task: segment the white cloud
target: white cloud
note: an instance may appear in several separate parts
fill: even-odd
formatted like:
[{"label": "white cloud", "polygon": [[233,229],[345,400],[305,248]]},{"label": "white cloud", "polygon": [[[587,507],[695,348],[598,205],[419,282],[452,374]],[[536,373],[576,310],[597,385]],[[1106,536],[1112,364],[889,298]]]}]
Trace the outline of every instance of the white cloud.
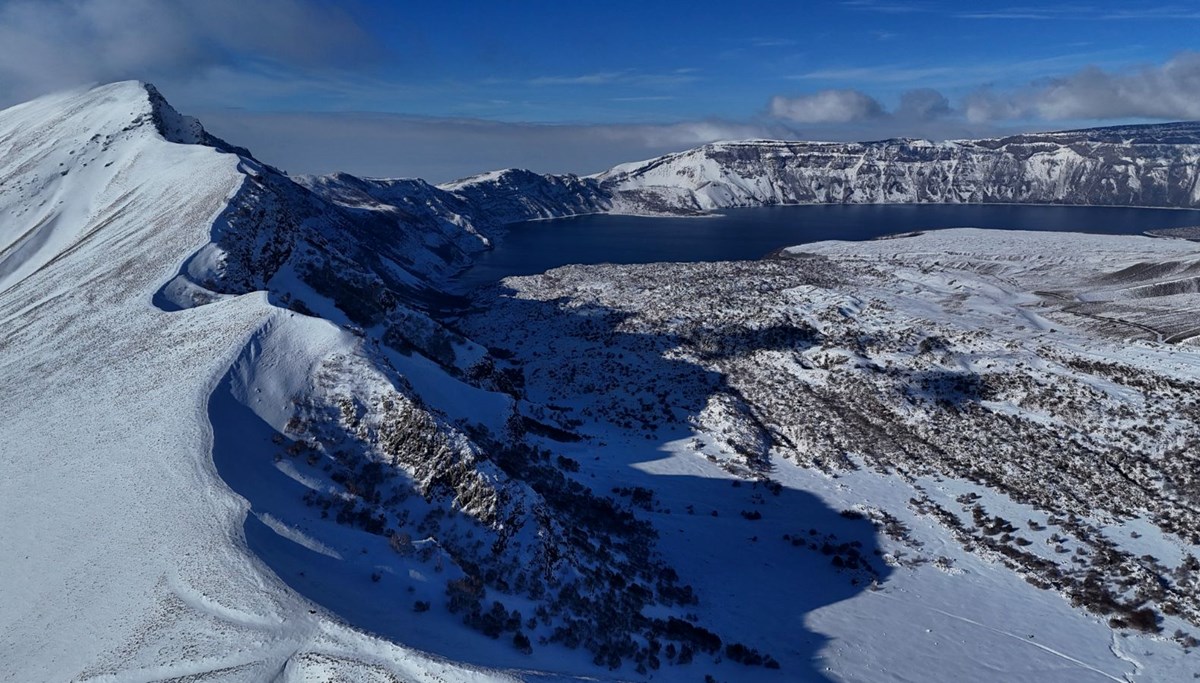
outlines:
[{"label": "white cloud", "polygon": [[797,123],[844,123],[868,120],[883,116],[884,112],[883,108],[877,100],[857,90],[841,89],[831,89],[794,97],[775,96],[770,103],[770,113],[774,117]]},{"label": "white cloud", "polygon": [[1125,72],[1110,72],[1091,66],[1067,76],[1043,80],[1015,90],[980,89],[964,99],[963,110],[968,120],[975,122],[1006,120],[1092,120],[1141,118],[1164,119],[1200,119],[1200,52],[1184,52],[1163,64]]},{"label": "white cloud", "polygon": [[844,0],[841,5],[848,8],[885,14],[908,14],[932,12],[934,8],[925,3],[899,2],[885,2],[877,0]]},{"label": "white cloud", "polygon": [[995,20],[1049,20],[1059,18],[1062,13],[1052,10],[1044,10],[1023,8],[1025,9],[990,11],[961,13],[954,16],[958,18],[966,19]]},{"label": "white cloud", "polygon": [[942,66],[934,67],[906,67],[890,65],[886,66],[872,66],[818,69],[788,77],[793,80],[836,81],[850,82],[899,83],[941,79],[956,73],[955,67]]},{"label": "white cloud", "polygon": [[[960,130],[980,128],[994,122],[1047,123],[1066,121],[1079,125],[1091,121],[1153,119],[1165,120],[1200,119],[1200,52],[1182,52],[1166,62],[1123,71],[1109,70],[1094,65],[1081,67],[1067,75],[1035,79],[1022,88],[979,87],[967,93],[955,107],[937,90],[922,88],[902,93],[898,105],[890,112],[871,96],[857,89],[825,90],[797,97],[774,97],[768,110],[776,118],[794,123],[835,126],[860,123],[862,128],[896,136],[902,131],[937,131],[935,126],[918,125],[924,122],[953,124]],[[855,78],[872,75],[879,81],[892,80],[867,69],[812,73],[812,78],[836,76]],[[1061,60],[1055,58],[1015,65],[1015,71],[1032,64],[1042,68]],[[907,70],[885,73],[907,75]]]},{"label": "white cloud", "polygon": [[606,85],[611,84],[627,76],[628,72],[614,71],[616,72],[600,72],[570,76],[546,76],[534,78],[529,81],[529,85],[542,86],[575,85]]},{"label": "white cloud", "polygon": [[797,40],[785,38],[768,38],[760,37],[751,39],[750,43],[752,47],[761,48],[793,47],[799,44]]},{"label": "white cloud", "polygon": [[925,88],[902,92],[899,104],[894,111],[888,112],[882,104],[870,96],[858,90],[824,90],[795,97],[776,96],[770,101],[769,114],[775,118],[797,124],[835,124],[904,122],[908,123],[938,120],[951,115],[953,111],[947,98],[937,90]]},{"label": "white cloud", "polygon": [[375,50],[374,44],[352,19],[332,5],[308,0],[16,0],[0,2],[0,98],[10,103],[47,91],[84,83],[126,79],[191,78],[218,66],[261,60],[313,66],[351,63]]}]

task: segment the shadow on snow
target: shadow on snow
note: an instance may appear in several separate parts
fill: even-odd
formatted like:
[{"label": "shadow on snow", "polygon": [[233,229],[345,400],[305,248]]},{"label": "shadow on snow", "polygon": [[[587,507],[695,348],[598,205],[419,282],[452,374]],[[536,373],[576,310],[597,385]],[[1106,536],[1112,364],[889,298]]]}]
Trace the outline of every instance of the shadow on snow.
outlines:
[{"label": "shadow on snow", "polygon": [[[520,301],[503,321],[521,320],[505,332],[509,341],[523,339],[512,352],[525,365],[527,394],[533,402],[566,404],[550,411],[560,424],[581,419],[580,431],[593,437],[572,445],[541,440],[583,463],[575,480],[631,509],[658,529],[657,551],[699,595],[699,605],[668,611],[678,617],[694,611],[700,625],[720,635],[726,646],[739,642],[776,658],[783,667],[778,671],[725,661],[711,671],[720,680],[827,680],[819,655],[828,638],[806,626],[811,613],[854,596],[887,579],[890,571],[880,559],[875,526],[860,517],[833,509],[812,493],[757,481],[725,477],[696,455],[697,464],[681,473],[662,473],[659,464],[668,445],[693,436],[687,420],[699,414],[715,392],[739,397],[722,375],[692,363],[664,357],[679,339],[620,331],[623,314],[601,308],[566,311],[556,303]],[[472,664],[596,675],[588,655],[535,645],[532,657],[463,627],[460,618],[443,610],[446,576],[431,574],[390,550],[387,538],[321,518],[301,500],[312,484],[276,459],[278,434],[235,394],[236,366],[211,395],[208,410],[213,429],[213,459],[219,474],[251,507],[244,528],[248,546],[290,587],[352,625],[406,645]],[[800,349],[815,342],[804,329],[708,330],[703,345],[715,359],[752,348]],[[700,655],[691,666],[666,666],[652,673],[656,680],[691,680],[703,673],[708,661]],[[487,311],[464,319],[470,336]],[[767,477],[772,464],[764,458],[752,470]],[[417,615],[412,605],[428,601],[436,608]],[[615,676],[637,677],[626,665]],[[540,437],[525,436],[526,448]]]}]

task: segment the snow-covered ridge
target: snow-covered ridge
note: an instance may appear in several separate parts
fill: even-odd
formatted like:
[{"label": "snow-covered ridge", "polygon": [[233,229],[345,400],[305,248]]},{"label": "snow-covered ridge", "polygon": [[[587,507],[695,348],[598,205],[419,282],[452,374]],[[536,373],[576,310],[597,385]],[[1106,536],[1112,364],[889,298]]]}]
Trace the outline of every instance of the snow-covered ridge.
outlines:
[{"label": "snow-covered ridge", "polygon": [[[651,654],[648,643],[696,598],[654,549],[655,531],[616,501],[565,478],[570,460],[553,460],[543,438],[577,439],[550,409],[522,400],[520,370],[496,365],[489,353],[427,314],[446,300],[435,286],[488,244],[458,197],[418,181],[362,184],[348,177],[302,184],[204,132],[198,123],[173,111],[147,84],[128,82],[41,99],[0,113],[0,511],[0,586],[0,659],[10,680],[108,680],[210,677],[226,680],[496,680],[506,675],[428,658],[407,645],[482,664],[528,670],[535,642],[540,668],[583,675]],[[628,594],[609,590],[617,575],[639,587]]]},{"label": "snow-covered ridge", "polygon": [[[396,239],[375,247],[376,260],[358,258],[345,270],[337,268],[340,248],[368,249],[361,231],[388,231],[388,222],[350,221],[294,183],[204,133],[199,124],[174,112],[144,83],[126,82],[44,98],[0,112],[0,396],[0,543],[6,550],[0,561],[0,657],[4,681],[147,679],[206,676],[243,681],[381,677],[426,680],[435,675],[492,680],[502,678],[429,658],[356,631],[292,590],[269,568],[271,548],[284,555],[327,546],[346,558],[362,556],[326,539],[299,545],[285,539],[308,538],[288,508],[268,507],[280,541],[252,533],[270,501],[232,487],[238,478],[214,467],[212,434],[233,434],[235,461],[251,462],[238,422],[212,424],[209,395],[232,366],[263,388],[305,389],[311,369],[332,354],[386,385],[411,391],[394,370],[377,370],[355,336],[338,325],[349,317],[302,280],[307,277],[331,295],[360,279],[370,292],[370,269],[419,285],[423,279],[386,260]],[[380,287],[373,292],[392,301],[380,311],[404,319],[393,344],[435,345],[446,364],[469,363],[479,354],[397,300],[405,291]],[[274,303],[300,305],[298,295],[333,321],[299,315]],[[409,412],[435,431],[450,429],[421,404]],[[283,364],[261,353],[266,342],[291,344]],[[267,415],[296,410],[292,395],[276,394]],[[366,318],[373,309],[342,294],[339,304]],[[440,245],[420,233],[412,258]],[[425,383],[445,380],[445,371],[433,363]],[[269,497],[271,480],[251,481],[255,492]],[[504,419],[504,396],[493,402]],[[405,226],[392,222],[392,237]]]},{"label": "snow-covered ridge", "polygon": [[573,175],[543,175],[520,169],[509,169],[477,176],[441,186],[467,201],[481,214],[501,223],[509,223],[540,218],[550,218],[607,211],[611,208],[604,193],[594,180]]},{"label": "snow-covered ridge", "polygon": [[866,143],[835,143],[759,141],[717,143],[635,164],[624,164],[594,177],[617,206],[709,210],[738,206],[816,203],[1043,203],[1188,207],[1200,205],[1199,171],[1200,133],[1196,123],[1161,126],[1114,128],[1019,136],[989,140],[934,142],[922,140],[890,140]]},{"label": "snow-covered ridge", "polygon": [[[157,138],[146,92],[131,84],[116,84],[85,92],[70,92],[37,100],[7,110],[0,122],[0,209],[0,291],[38,271],[79,240],[94,211],[108,208],[105,198],[116,199],[120,186],[112,181],[137,163],[140,152]],[[99,194],[95,204],[85,199]]]},{"label": "snow-covered ridge", "polygon": [[[1011,136],[993,139],[942,141],[899,139],[859,143],[758,140],[720,142],[643,161],[622,164],[590,177],[543,175],[518,169],[488,172],[442,185],[437,188],[465,202],[473,223],[497,227],[525,220],[604,212],[648,215],[693,214],[740,206],[821,203],[1033,203],[1173,207],[1200,207],[1200,123],[1186,123],[1116,127]],[[355,184],[385,184],[397,181],[354,179]],[[321,182],[334,187],[346,176],[338,175]]]}]

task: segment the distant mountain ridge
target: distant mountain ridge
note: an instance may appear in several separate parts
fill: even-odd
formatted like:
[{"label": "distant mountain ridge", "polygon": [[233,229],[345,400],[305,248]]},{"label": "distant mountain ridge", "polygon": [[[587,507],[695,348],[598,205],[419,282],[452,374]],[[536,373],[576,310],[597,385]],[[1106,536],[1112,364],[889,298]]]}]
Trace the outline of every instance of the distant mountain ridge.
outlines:
[{"label": "distant mountain ridge", "polygon": [[597,176],[601,186],[611,193],[619,205],[657,198],[662,209],[709,210],[739,206],[816,203],[1037,203],[1190,207],[1200,203],[1197,161],[1200,157],[1200,137],[1196,123],[1015,136],[989,140],[936,142],[921,140],[890,140],[867,143],[825,143],[756,141],[714,144],[637,164],[625,164]]},{"label": "distant mountain ridge", "polygon": [[[591,176],[539,174],[518,168],[495,171],[421,189],[457,206],[460,213],[485,230],[527,220],[597,213],[648,215],[689,215],[736,207],[799,204],[940,203],[1015,203],[1192,208],[1200,205],[1200,122],[1180,122],[1013,135],[1001,138],[936,142],[917,139],[892,139],[862,143],[761,140],[718,142],[644,161],[625,163]],[[341,173],[301,181],[317,193],[332,198],[372,187],[368,194],[398,198],[397,186],[416,181],[364,179]]]}]

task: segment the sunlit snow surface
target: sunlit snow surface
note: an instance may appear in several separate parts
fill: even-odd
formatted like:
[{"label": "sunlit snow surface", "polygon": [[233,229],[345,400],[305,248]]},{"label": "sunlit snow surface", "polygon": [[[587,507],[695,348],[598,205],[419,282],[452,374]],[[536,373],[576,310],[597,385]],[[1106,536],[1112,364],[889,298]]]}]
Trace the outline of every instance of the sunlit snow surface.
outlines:
[{"label": "sunlit snow surface", "polygon": [[[642,680],[631,668],[597,668],[581,652],[539,643],[530,657],[466,628],[442,608],[444,575],[390,551],[385,539],[319,517],[300,498],[329,485],[315,468],[271,452],[305,399],[326,394],[413,396],[443,423],[499,430],[515,410],[557,412],[577,419],[581,442],[545,444],[581,464],[572,478],[600,494],[631,485],[654,490],[654,503],[635,513],[656,526],[661,554],[698,593],[698,622],[776,657],[780,670],[707,660],[652,671],[653,680],[888,681],[1186,681],[1197,668],[1172,632],[1193,626],[1166,616],[1160,636],[1110,628],[1103,617],[1072,607],[1057,591],[1036,589],[994,554],[967,551],[923,506],[965,511],[957,498],[974,494],[990,515],[1050,525],[1047,513],[938,462],[879,464],[884,442],[844,442],[815,422],[769,423],[802,400],[856,398],[843,388],[891,380],[879,368],[993,373],[1063,385],[1090,402],[1070,410],[1011,391],[977,397],[981,412],[1076,434],[1090,448],[1128,443],[1130,452],[1162,453],[1194,437],[1195,396],[1177,387],[1160,393],[1067,367],[1063,359],[1087,357],[1193,385],[1200,377],[1193,339],[1197,246],[1186,241],[962,230],[868,243],[821,243],[772,263],[569,268],[511,281],[460,322],[467,336],[527,364],[525,401],[478,387],[418,352],[393,353],[282,269],[273,285],[303,297],[316,317],[281,308],[264,292],[221,296],[192,308],[155,305],[186,261],[216,271],[222,258],[211,246],[213,224],[247,177],[236,155],[162,139],[145,86],[127,83],[44,99],[0,113],[0,630],[0,679],[15,681],[104,680],[480,680],[579,677]],[[1084,516],[1120,547],[1176,567],[1196,546],[1152,523],[1145,501],[1161,493],[1172,513],[1190,510],[1188,494],[1167,489],[1153,463],[1127,473],[1144,491],[1103,490],[1096,499],[1129,509]],[[858,542],[874,573],[846,571],[783,536]],[[886,394],[906,427],[932,440],[940,407],[914,387],[912,396]],[[759,328],[772,320],[813,329],[823,341],[766,334]],[[704,321],[728,321],[739,313],[762,315],[712,337]],[[462,364],[478,362],[481,347],[464,342],[455,347]],[[875,531],[888,518],[909,529],[903,539]],[[770,427],[791,435],[792,451],[771,446]],[[195,132],[183,118],[167,121],[178,141]],[[1044,554],[1052,530],[1023,531]],[[476,472],[490,484],[500,479],[483,460]],[[435,603],[426,615],[412,613],[413,598]],[[1027,495],[1029,483],[1014,470],[1010,485]],[[915,352],[922,339],[936,336],[941,346]],[[1077,422],[1116,415],[1110,424]]]},{"label": "sunlit snow surface", "polygon": [[[207,406],[210,394],[247,343],[263,328],[285,329],[311,355],[340,344],[336,327],[272,307],[261,293],[167,314],[151,304],[153,295],[210,236],[211,224],[242,180],[237,158],[206,147],[166,143],[153,126],[147,91],[139,83],[121,83],[89,92],[50,97],[0,114],[0,271],[0,379],[0,549],[0,679],[15,681],[103,680],[136,682],[193,676],[207,680],[329,680],[337,673],[350,680],[433,680],[493,678],[374,639],[337,622],[285,586],[247,548],[242,532],[247,503],[222,482],[214,468]],[[303,353],[290,361],[305,370]],[[280,367],[280,385],[292,368]]]}]

